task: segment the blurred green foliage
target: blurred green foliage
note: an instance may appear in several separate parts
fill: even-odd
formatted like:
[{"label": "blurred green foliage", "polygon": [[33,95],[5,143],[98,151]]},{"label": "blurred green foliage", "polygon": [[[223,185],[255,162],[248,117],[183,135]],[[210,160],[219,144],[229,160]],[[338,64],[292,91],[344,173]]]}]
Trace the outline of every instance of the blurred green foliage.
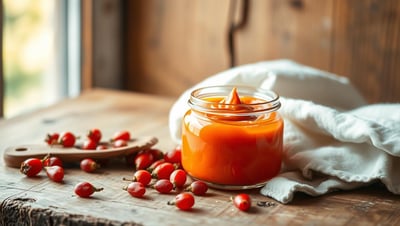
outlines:
[{"label": "blurred green foliage", "polygon": [[3,0],[4,11],[3,40],[3,48],[5,96],[4,104],[5,108],[5,116],[16,115],[19,111],[35,107],[40,104],[40,100],[33,101],[32,93],[39,93],[43,91],[43,81],[50,64],[49,60],[53,46],[49,40],[53,39],[54,28],[52,19],[54,8],[55,0]]}]

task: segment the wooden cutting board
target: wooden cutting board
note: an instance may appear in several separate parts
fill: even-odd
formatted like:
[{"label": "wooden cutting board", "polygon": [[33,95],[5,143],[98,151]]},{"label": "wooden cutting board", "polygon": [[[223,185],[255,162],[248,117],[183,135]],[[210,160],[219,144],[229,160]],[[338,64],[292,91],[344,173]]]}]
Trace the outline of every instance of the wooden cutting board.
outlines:
[{"label": "wooden cutting board", "polygon": [[3,155],[4,160],[7,166],[16,168],[20,167],[21,163],[28,158],[34,157],[38,158],[42,158],[47,155],[56,156],[60,158],[64,162],[77,162],[85,158],[102,159],[106,159],[123,156],[127,156],[135,153],[149,148],[155,145],[158,141],[158,139],[154,137],[142,137],[140,138],[136,138],[128,142],[128,146],[117,148],[110,148],[103,150],[86,150],[80,149],[76,147],[66,148],[56,145],[52,146],[45,144],[31,144],[14,146],[6,148]]}]

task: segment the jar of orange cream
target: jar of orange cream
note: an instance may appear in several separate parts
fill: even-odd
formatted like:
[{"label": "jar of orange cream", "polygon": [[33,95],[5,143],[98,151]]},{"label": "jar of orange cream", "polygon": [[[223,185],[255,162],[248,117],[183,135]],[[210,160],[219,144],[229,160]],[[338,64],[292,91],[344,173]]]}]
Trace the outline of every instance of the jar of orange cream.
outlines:
[{"label": "jar of orange cream", "polygon": [[224,189],[248,189],[262,186],[270,179],[278,174],[281,168],[283,143],[283,133],[284,123],[278,111],[281,105],[277,94],[271,91],[252,87],[230,86],[213,86],[196,89],[192,92],[188,102],[190,107],[183,118],[182,141],[182,166],[191,177],[206,182],[212,187]]}]

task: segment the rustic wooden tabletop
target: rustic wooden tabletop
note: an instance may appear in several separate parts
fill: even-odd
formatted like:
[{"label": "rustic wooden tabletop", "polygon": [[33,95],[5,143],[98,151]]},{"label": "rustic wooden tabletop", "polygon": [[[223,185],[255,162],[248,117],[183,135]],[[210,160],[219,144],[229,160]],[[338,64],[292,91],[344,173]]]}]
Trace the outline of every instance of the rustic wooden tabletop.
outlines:
[{"label": "rustic wooden tabletop", "polygon": [[[400,197],[392,194],[379,184],[351,191],[338,191],[319,197],[312,197],[302,194],[296,194],[294,201],[289,204],[283,205],[267,197],[259,195],[258,189],[247,191],[252,197],[253,205],[249,212],[241,212],[232,205],[230,198],[238,192],[209,189],[206,196],[197,196],[195,205],[191,211],[181,211],[166,203],[175,197],[176,192],[163,195],[152,189],[147,189],[144,198],[134,198],[122,189],[128,183],[121,178],[132,176],[133,170],[120,159],[115,158],[95,173],[87,173],[79,169],[79,165],[71,164],[65,168],[65,177],[62,183],[51,182],[42,171],[36,178],[29,178],[20,173],[18,168],[8,167],[3,159],[0,160],[0,225],[183,225],[388,225],[400,225]],[[168,128],[168,113],[175,99],[134,93],[96,89],[83,93],[80,97],[62,102],[53,106],[15,118],[0,121],[0,150],[2,155],[7,147],[23,144],[42,144],[47,133],[69,131],[79,134],[85,134],[90,129],[96,127],[101,129],[104,137],[109,137],[117,130],[128,129],[134,137],[153,136],[158,138],[158,143],[154,146],[166,152],[173,149],[175,145],[170,138]],[[76,183],[87,180],[96,186],[105,188],[102,192],[95,193],[90,199],[80,198],[72,192]],[[268,202],[266,206],[257,206],[256,202]]]}]

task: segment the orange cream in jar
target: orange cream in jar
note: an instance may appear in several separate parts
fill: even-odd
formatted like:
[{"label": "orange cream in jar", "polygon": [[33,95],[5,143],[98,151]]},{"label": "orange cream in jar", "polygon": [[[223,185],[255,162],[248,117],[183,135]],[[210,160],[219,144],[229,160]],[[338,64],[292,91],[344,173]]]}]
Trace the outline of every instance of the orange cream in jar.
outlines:
[{"label": "orange cream in jar", "polygon": [[281,169],[283,141],[283,120],[277,111],[280,106],[279,97],[275,92],[248,87],[215,86],[202,88],[193,91],[189,100],[190,109],[183,118],[182,142],[182,165],[189,175],[197,179],[207,182],[214,187],[226,189],[244,189],[262,186],[267,181],[278,174]]}]

